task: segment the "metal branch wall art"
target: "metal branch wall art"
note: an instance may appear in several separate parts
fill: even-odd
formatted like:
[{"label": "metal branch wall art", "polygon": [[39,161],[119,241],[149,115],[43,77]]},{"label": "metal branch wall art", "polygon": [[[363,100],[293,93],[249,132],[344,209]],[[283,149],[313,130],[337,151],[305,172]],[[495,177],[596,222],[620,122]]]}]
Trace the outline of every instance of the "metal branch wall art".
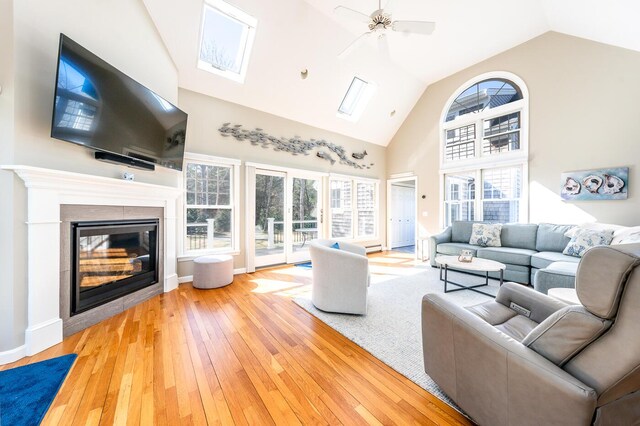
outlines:
[{"label": "metal branch wall art", "polygon": [[[239,141],[249,141],[252,145],[267,148],[271,147],[275,151],[287,152],[293,155],[309,155],[315,150],[317,157],[328,161],[333,165],[337,161],[341,164],[347,165],[359,169],[370,169],[375,163],[362,164],[351,160],[343,147],[323,140],[318,140],[314,139],[306,140],[298,136],[291,138],[279,138],[269,135],[259,128],[252,130],[243,129],[241,125],[231,125],[231,123],[225,123],[218,129],[222,137],[232,137]],[[353,158],[361,160],[367,155],[366,150],[361,153],[352,153]],[[332,155],[333,153],[337,159]]]}]

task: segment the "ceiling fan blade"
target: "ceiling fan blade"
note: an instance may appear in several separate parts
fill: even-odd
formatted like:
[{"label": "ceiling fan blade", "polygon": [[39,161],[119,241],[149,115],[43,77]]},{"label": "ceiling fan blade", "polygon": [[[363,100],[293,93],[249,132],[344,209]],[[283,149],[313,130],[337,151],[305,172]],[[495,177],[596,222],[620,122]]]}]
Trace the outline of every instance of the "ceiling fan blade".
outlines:
[{"label": "ceiling fan blade", "polygon": [[426,35],[432,34],[435,29],[435,22],[419,21],[394,21],[392,24],[392,29],[398,32],[409,33],[428,34]]},{"label": "ceiling fan blade", "polygon": [[396,0],[388,0],[384,6],[384,12],[390,15],[393,13],[394,7],[396,3]]},{"label": "ceiling fan blade", "polygon": [[353,9],[342,6],[338,6],[334,8],[334,13],[335,15],[343,18],[360,22],[368,24],[371,20],[370,16],[360,12]]},{"label": "ceiling fan blade", "polygon": [[363,43],[369,37],[374,33],[371,31],[369,32],[364,33],[357,38],[341,52],[339,53],[338,57],[342,59],[343,58],[347,57],[353,50]]},{"label": "ceiling fan blade", "polygon": [[383,60],[388,60],[390,57],[390,52],[389,47],[388,38],[386,34],[380,34],[378,37],[378,49],[380,56]]}]

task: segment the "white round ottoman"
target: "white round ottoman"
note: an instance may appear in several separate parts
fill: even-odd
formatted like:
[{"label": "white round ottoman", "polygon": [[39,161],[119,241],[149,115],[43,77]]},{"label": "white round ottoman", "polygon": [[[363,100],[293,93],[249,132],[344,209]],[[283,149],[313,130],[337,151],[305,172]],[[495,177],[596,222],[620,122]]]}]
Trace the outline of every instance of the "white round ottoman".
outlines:
[{"label": "white round ottoman", "polygon": [[201,289],[211,289],[225,286],[233,282],[233,258],[229,255],[208,255],[198,257],[194,259],[193,282],[193,287]]}]

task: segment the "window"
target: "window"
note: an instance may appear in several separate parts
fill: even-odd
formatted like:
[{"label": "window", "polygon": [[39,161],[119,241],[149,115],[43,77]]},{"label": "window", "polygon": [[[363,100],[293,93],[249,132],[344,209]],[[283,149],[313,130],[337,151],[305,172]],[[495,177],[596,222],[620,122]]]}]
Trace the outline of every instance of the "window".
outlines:
[{"label": "window", "polygon": [[357,237],[372,237],[376,235],[376,207],[377,203],[376,196],[376,183],[370,183],[356,182],[356,193],[357,197],[356,206],[358,227],[357,232]]},{"label": "window", "polygon": [[515,222],[519,221],[521,191],[522,179],[522,171],[521,167],[509,167],[511,168],[488,169],[482,171],[483,192],[482,199],[482,213],[484,221],[506,223]]},{"label": "window", "polygon": [[448,161],[471,158],[475,157],[475,124],[470,125],[448,130],[446,132],[445,159]]},{"label": "window", "polygon": [[446,218],[445,222],[447,226],[454,221],[459,220],[475,220],[475,174],[470,174],[463,174],[447,175],[445,178],[445,212]]},{"label": "window", "polygon": [[352,238],[353,234],[352,225],[353,221],[352,201],[352,180],[332,180],[330,185],[331,191],[331,236],[334,238]]},{"label": "window", "polygon": [[484,120],[484,137],[482,145],[482,155],[490,155],[503,152],[516,151],[520,149],[520,112],[517,112],[490,119]]},{"label": "window", "polygon": [[206,71],[214,73],[239,82],[243,82],[245,77],[254,37],[257,20],[222,0],[209,0],[204,4],[199,54],[198,67]]},{"label": "window", "polygon": [[493,73],[481,76],[465,85],[451,97],[443,112],[441,127],[442,142],[441,173],[443,177],[443,225],[447,226],[456,220],[480,220],[492,222],[518,222],[527,220],[526,193],[528,154],[526,127],[528,117],[526,87],[516,76],[504,73]]},{"label": "window", "polygon": [[446,117],[447,122],[455,120],[468,114],[485,112],[488,110],[523,99],[523,95],[519,87],[514,83],[509,80],[501,78],[490,78],[474,84],[467,88],[454,99],[449,108]]},{"label": "window", "polygon": [[355,76],[350,84],[344,97],[338,109],[338,117],[353,121],[357,121],[362,114],[368,102],[375,92],[376,86],[374,83],[365,81],[365,80],[357,76]]},{"label": "window", "polygon": [[331,228],[331,238],[375,238],[377,234],[378,200],[378,182],[359,179],[341,178],[331,178],[330,182]]},{"label": "window", "polygon": [[237,210],[235,203],[238,198],[238,173],[239,163],[232,160],[218,159],[211,157],[192,154],[185,157],[186,165],[184,170],[185,184],[185,231],[184,252],[208,251],[212,252],[225,251],[236,251],[238,247],[238,223]]},{"label": "window", "polygon": [[[479,220],[490,222],[510,223],[523,221],[525,212],[521,207],[523,203],[523,166],[484,169],[460,173],[445,174],[444,219],[444,225],[448,226],[454,221],[462,220],[467,221]],[[479,179],[482,183],[482,195],[476,191],[476,183]]]}]

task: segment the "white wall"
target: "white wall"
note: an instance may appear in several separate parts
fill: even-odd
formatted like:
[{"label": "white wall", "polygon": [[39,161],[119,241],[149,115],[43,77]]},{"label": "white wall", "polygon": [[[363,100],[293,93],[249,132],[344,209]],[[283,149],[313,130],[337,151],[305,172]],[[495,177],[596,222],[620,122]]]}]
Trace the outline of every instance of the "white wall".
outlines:
[{"label": "white wall", "polygon": [[[14,299],[23,300],[20,293],[22,286],[18,286],[14,279],[13,254],[15,250],[14,229],[13,197],[14,175],[0,171],[0,271],[2,271],[3,282],[0,286],[0,352],[14,347],[13,344],[21,338],[21,333],[14,326],[17,320],[21,325],[25,319],[15,317]],[[13,139],[14,131],[14,73],[13,4],[12,0],[0,0],[0,56],[0,85],[2,89],[0,96],[0,164],[13,163],[14,149]]]},{"label": "white wall", "polygon": [[[640,181],[640,147],[636,135],[640,133],[637,102],[640,92],[637,77],[640,73],[640,53],[553,32],[549,32],[437,82],[428,87],[390,144],[387,151],[387,174],[414,171],[419,178],[420,195],[425,194],[425,200],[420,198],[418,210],[429,212],[427,217],[419,216],[421,229],[433,233],[440,229],[439,147],[440,143],[440,117],[447,100],[462,84],[478,75],[492,71],[508,71],[524,79],[530,94],[529,146],[530,222],[578,223],[588,221],[634,225],[640,224],[640,191],[637,186]],[[598,201],[564,202],[560,199],[560,173],[567,171],[613,167],[630,166],[629,199],[624,201]]]},{"label": "white wall", "polygon": [[[197,153],[237,159],[247,162],[252,162],[300,169],[381,179],[380,186],[380,222],[379,238],[372,241],[361,241],[365,245],[383,243],[385,232],[385,210],[384,206],[385,194],[385,148],[307,125],[219,99],[186,90],[180,88],[179,97],[179,105],[189,116],[186,147],[188,151]],[[298,136],[308,139],[324,139],[342,146],[349,152],[367,150],[366,163],[374,163],[371,169],[358,169],[336,163],[332,166],[328,161],[312,156],[294,156],[288,153],[275,151],[251,145],[248,141],[240,142],[231,137],[221,137],[218,130],[224,122],[243,125],[246,129],[262,128],[265,132],[278,137],[289,137]],[[244,240],[245,236],[244,209],[240,209],[241,253],[233,259],[235,268],[243,268],[245,263]],[[191,261],[180,261],[178,265],[178,276],[191,276],[192,266]],[[244,201],[245,185],[244,178],[245,172],[242,166],[240,184],[240,200]],[[300,108],[313,108],[313,104],[301,103]]]},{"label": "white wall", "polygon": [[[0,61],[0,84],[13,88],[13,97],[7,92],[0,95],[1,131],[5,129],[5,110],[10,102],[9,111],[14,115],[9,121],[14,130],[8,138],[2,131],[2,145],[10,146],[11,155],[5,155],[5,146],[0,153],[2,164],[21,164],[112,177],[120,177],[124,167],[99,162],[93,159],[92,152],[82,147],[50,138],[50,130],[59,36],[64,33],[117,68],[172,102],[177,103],[177,72],[142,2],[137,0],[84,1],[78,0],[55,0],[49,1],[23,0],[16,1],[0,0],[2,7],[0,15]],[[0,288],[0,307],[5,308],[5,302],[11,303],[11,308],[0,313],[0,352],[22,346],[26,321],[26,229],[25,220],[26,203],[23,183],[8,172],[0,172],[0,182],[3,198],[0,210],[0,228],[3,242],[6,236],[14,245],[7,254],[6,243],[0,243],[0,256],[3,284]],[[176,186],[180,176],[178,172],[159,168],[156,172],[135,171],[137,180],[145,182]],[[11,45],[15,53],[13,61],[4,61],[12,56],[5,52]],[[13,64],[14,74],[7,77],[6,68]],[[13,15],[4,13],[13,6]],[[11,213],[6,216],[2,212],[6,209]],[[4,234],[9,229],[14,235]]]}]

